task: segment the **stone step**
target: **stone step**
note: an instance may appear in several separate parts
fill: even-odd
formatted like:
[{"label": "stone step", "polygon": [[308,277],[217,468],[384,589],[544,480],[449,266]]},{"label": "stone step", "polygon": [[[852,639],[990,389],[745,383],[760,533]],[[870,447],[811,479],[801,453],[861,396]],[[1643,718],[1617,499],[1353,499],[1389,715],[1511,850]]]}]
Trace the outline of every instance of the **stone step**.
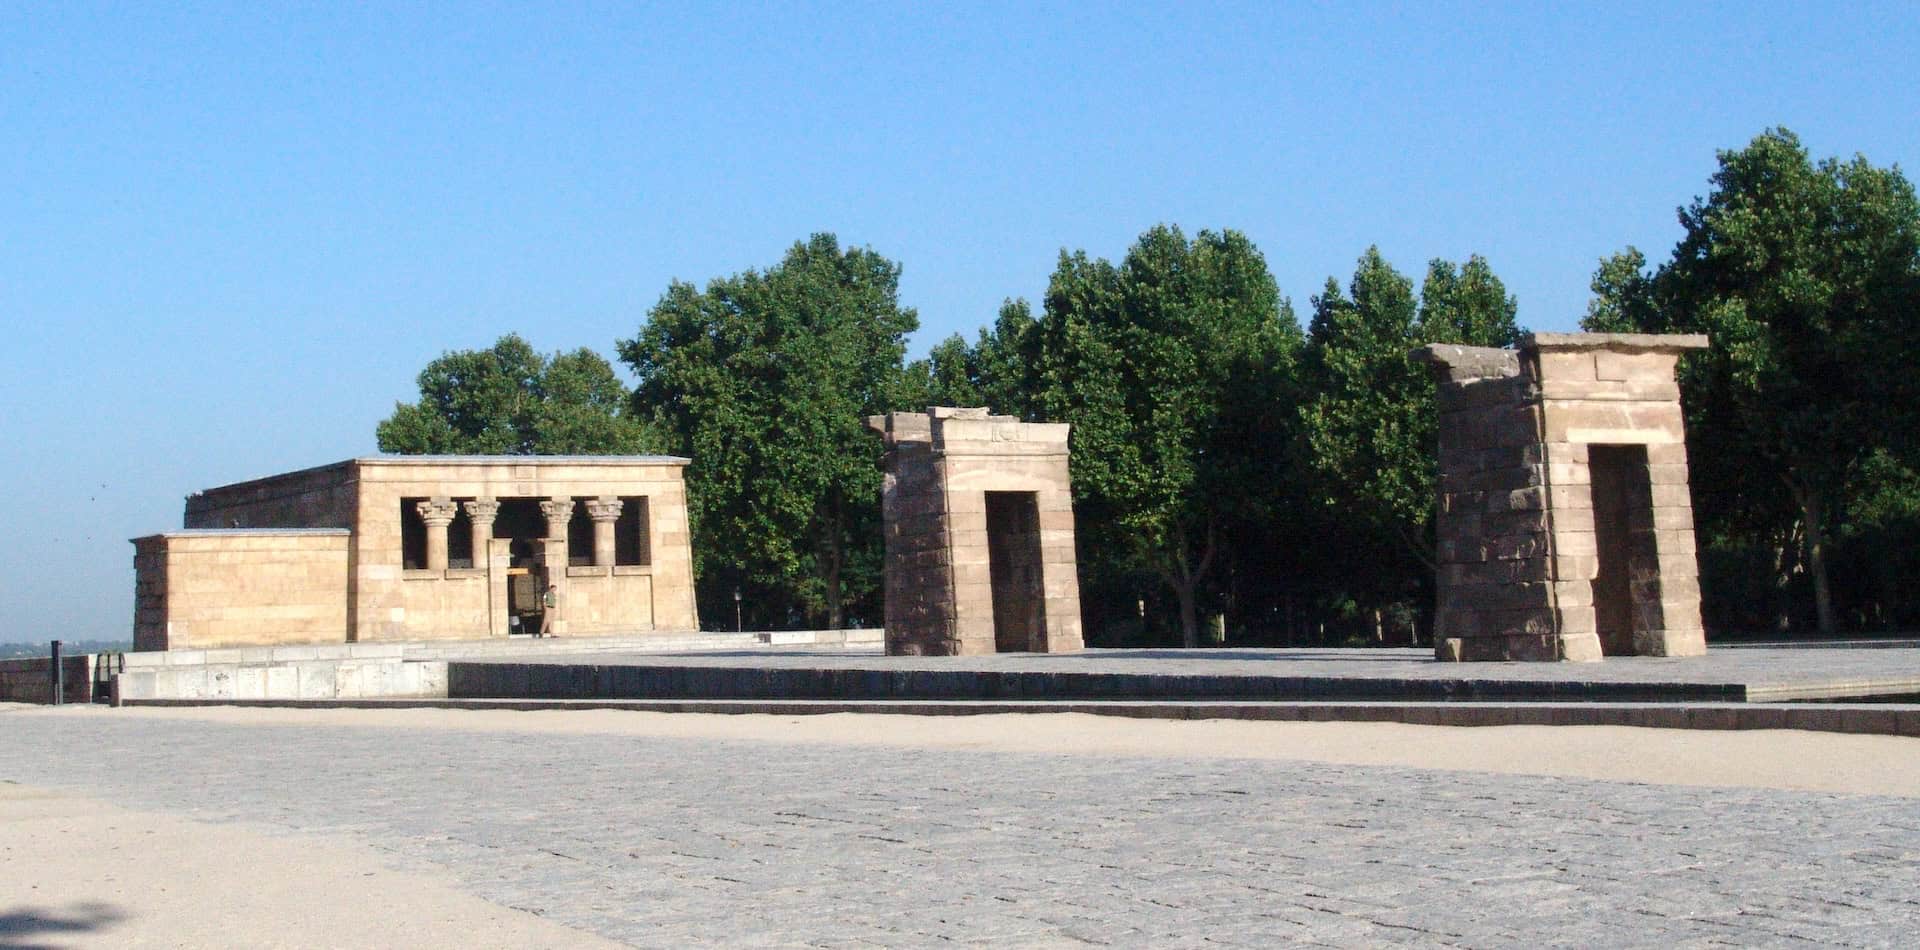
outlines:
[{"label": "stone step", "polygon": [[667,653],[730,650],[748,650],[797,646],[821,649],[847,648],[877,650],[883,642],[883,633],[876,629],[728,633],[693,631],[660,631],[611,636],[372,642],[122,653],[115,656],[116,667],[125,670],[172,666],[223,665],[253,666],[321,660],[436,660],[608,653]]},{"label": "stone step", "polygon": [[1147,719],[1210,719],[1311,722],[1387,722],[1443,726],[1609,726],[1711,730],[1782,729],[1920,737],[1920,704],[1574,703],[1339,702],[991,701],[831,700],[427,699],[217,700],[193,699],[127,700],[127,706],[234,706],[312,708],[403,708],[545,710],[622,710],[642,712],[794,716],[845,713],[933,716],[1069,713]]}]

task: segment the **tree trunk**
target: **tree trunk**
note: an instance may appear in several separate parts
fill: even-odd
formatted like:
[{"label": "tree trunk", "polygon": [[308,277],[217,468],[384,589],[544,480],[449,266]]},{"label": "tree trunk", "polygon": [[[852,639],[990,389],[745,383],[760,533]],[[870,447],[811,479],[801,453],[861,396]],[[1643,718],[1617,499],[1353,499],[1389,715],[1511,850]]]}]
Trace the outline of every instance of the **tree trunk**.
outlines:
[{"label": "tree trunk", "polygon": [[1816,493],[1808,492],[1801,505],[1806,519],[1806,539],[1809,569],[1813,582],[1818,630],[1824,635],[1831,635],[1836,631],[1826,559],[1826,537],[1823,524],[1824,504]]},{"label": "tree trunk", "polygon": [[1437,555],[1433,548],[1423,542],[1403,524],[1394,524],[1393,530],[1408,552],[1412,554],[1426,571],[1430,577],[1437,576],[1438,568]]},{"label": "tree trunk", "polygon": [[1784,539],[1769,548],[1775,552],[1773,582],[1765,608],[1771,618],[1773,633],[1786,635],[1792,631],[1792,604],[1788,589],[1792,574],[1801,569],[1805,545],[1801,524],[1804,514],[1787,527]]},{"label": "tree trunk", "polygon": [[1210,521],[1205,532],[1203,551],[1197,565],[1190,565],[1190,556],[1184,526],[1176,527],[1170,539],[1170,550],[1164,552],[1166,566],[1161,572],[1163,579],[1175,592],[1179,605],[1183,645],[1186,649],[1199,647],[1199,624],[1197,612],[1197,588],[1209,568],[1215,554],[1215,532]]},{"label": "tree trunk", "polygon": [[1831,600],[1831,593],[1826,563],[1826,538],[1824,522],[1824,500],[1817,491],[1803,487],[1789,480],[1793,496],[1802,513],[1807,566],[1814,588],[1817,630],[1824,635],[1832,635],[1836,629]]},{"label": "tree trunk", "polygon": [[1197,648],[1199,643],[1197,612],[1195,600],[1195,584],[1191,582],[1184,583],[1172,582],[1179,605],[1183,648]]},{"label": "tree trunk", "polygon": [[844,552],[840,543],[843,515],[838,495],[834,493],[829,499],[820,532],[817,554],[817,561],[826,603],[826,629],[840,629],[844,622],[842,587]]}]

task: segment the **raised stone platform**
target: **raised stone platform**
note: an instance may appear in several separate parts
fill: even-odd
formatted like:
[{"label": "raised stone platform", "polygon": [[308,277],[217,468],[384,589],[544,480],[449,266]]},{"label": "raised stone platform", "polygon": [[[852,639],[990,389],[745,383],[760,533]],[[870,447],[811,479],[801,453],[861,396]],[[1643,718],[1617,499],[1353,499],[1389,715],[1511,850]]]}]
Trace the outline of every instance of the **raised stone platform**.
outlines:
[{"label": "raised stone platform", "polygon": [[1904,697],[1920,694],[1920,649],[1766,649],[1750,647],[1685,658],[1621,657],[1597,664],[1441,663],[1419,649],[1090,650],[1074,654],[923,658],[793,650],[658,656],[615,654],[448,662],[448,697],[477,699],[896,700],[1235,700],[1375,702],[1667,702],[1752,703]]},{"label": "raised stone platform", "polygon": [[[221,701],[220,705],[321,709],[350,708],[380,709],[409,708],[534,711],[612,710],[719,715],[811,716],[841,714],[930,716],[966,716],[1019,714],[1078,714],[1125,718],[1175,720],[1237,720],[1291,722],[1381,722],[1457,727],[1524,726],[1605,726],[1705,730],[1792,730],[1920,737],[1920,703],[1601,703],[1317,702],[994,700],[723,700],[623,699],[419,699],[301,699]],[[210,705],[206,700],[131,700],[127,706],[189,707]]]},{"label": "raised stone platform", "polygon": [[[738,656],[766,650],[810,649],[825,655],[837,650],[879,652],[881,630],[855,630],[724,633],[693,631],[659,631],[617,636],[408,641],[141,652],[101,655],[112,698],[117,703],[144,700],[224,701],[228,700],[446,698],[449,659],[595,662],[578,658],[613,653],[633,657],[689,651],[721,656]],[[16,698],[0,691],[0,701],[43,701],[23,695]]]}]

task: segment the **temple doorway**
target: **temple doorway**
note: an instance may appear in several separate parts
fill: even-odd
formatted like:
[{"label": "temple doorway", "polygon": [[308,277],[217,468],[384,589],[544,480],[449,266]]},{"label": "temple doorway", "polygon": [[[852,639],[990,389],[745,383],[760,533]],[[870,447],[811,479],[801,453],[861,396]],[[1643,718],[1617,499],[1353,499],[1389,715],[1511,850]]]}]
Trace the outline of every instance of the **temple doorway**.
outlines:
[{"label": "temple doorway", "polygon": [[493,529],[493,537],[508,542],[507,593],[508,634],[540,636],[544,633],[545,620],[544,593],[549,583],[544,554],[544,542],[547,532],[546,518],[536,498],[501,498]]},{"label": "temple doorway", "polygon": [[1044,651],[1045,624],[1042,555],[1036,492],[986,492],[987,538],[996,652]]},{"label": "temple doorway", "polygon": [[1595,621],[1604,656],[1627,656],[1639,653],[1636,634],[1645,634],[1660,627],[1658,594],[1638,588],[1657,581],[1657,562],[1653,543],[1651,497],[1646,447],[1642,445],[1591,445],[1589,451],[1597,565],[1593,588]]}]

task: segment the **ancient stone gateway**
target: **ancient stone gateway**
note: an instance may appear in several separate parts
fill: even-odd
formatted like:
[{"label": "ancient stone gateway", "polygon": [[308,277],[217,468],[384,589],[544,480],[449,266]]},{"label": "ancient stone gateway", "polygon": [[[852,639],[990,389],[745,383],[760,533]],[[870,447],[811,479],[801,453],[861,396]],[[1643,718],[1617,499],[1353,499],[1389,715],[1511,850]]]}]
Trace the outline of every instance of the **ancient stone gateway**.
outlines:
[{"label": "ancient stone gateway", "polygon": [[1543,334],[1529,335],[1517,350],[1431,344],[1414,354],[1434,370],[1439,390],[1438,608],[1435,625],[1436,656],[1444,660],[1598,660],[1607,655],[1689,656],[1705,653],[1681,404],[1674,370],[1680,353],[1708,345],[1703,335]]},{"label": "ancient stone gateway", "polygon": [[897,412],[867,420],[886,442],[883,512],[885,528],[885,640],[890,655],[955,655],[1003,652],[1064,652],[1082,648],[1068,459],[1068,424],[1022,423],[1010,416],[992,416],[987,409],[935,407],[924,413]]}]

